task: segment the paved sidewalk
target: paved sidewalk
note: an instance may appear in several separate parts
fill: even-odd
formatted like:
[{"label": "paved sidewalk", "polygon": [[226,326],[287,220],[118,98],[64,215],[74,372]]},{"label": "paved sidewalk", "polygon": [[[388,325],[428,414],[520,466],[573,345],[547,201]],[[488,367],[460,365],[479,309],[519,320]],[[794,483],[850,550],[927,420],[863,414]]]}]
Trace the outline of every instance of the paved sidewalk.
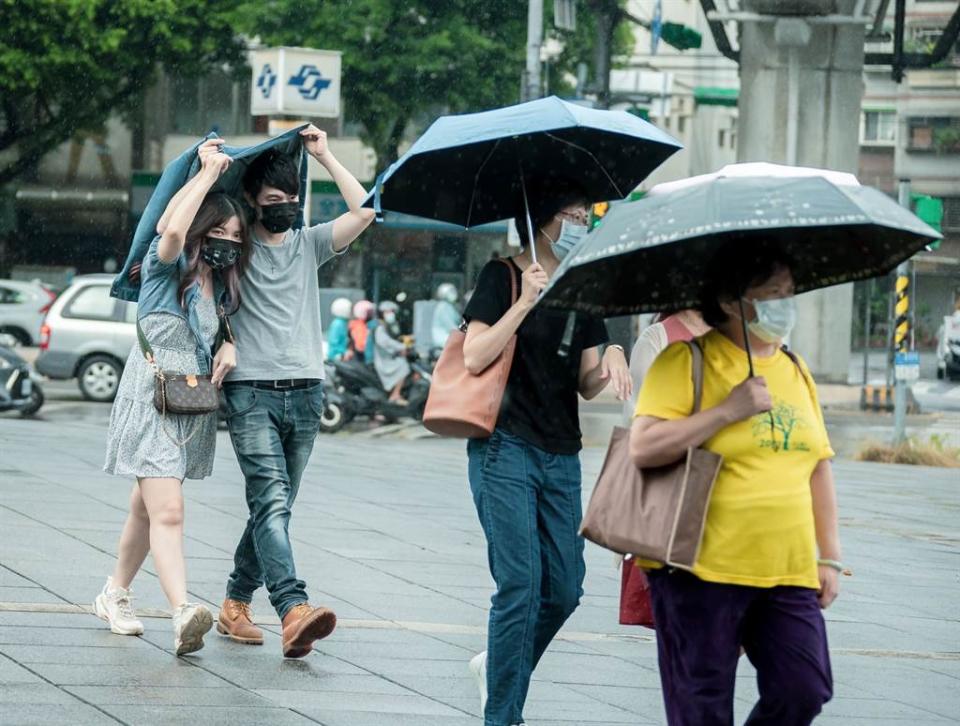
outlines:
[{"label": "paved sidewalk", "polygon": [[[340,618],[338,630],[307,659],[285,662],[280,658],[279,625],[261,593],[253,607],[268,631],[264,647],[234,645],[212,633],[205,649],[192,657],[174,658],[170,621],[160,616],[164,602],[150,563],[134,584],[147,629],[142,639],[112,635],[86,609],[112,567],[129,484],[100,473],[104,431],[101,421],[68,423],[0,418],[0,724],[279,724],[380,726],[480,724],[476,691],[465,664],[482,647],[490,587],[483,540],[468,494],[462,443],[429,439],[412,442],[355,435],[320,438],[302,488],[292,528],[301,576],[310,584],[313,601],[334,607]],[[840,462],[837,466],[847,562],[856,573],[828,617],[837,694],[818,723],[850,726],[955,723],[960,712],[960,534],[960,479],[956,472]],[[590,545],[584,601],[536,672],[525,716],[530,724],[663,724],[651,632],[616,625],[618,575],[610,554]],[[214,478],[186,484],[188,572],[192,596],[216,608],[246,514],[238,470],[226,437],[221,434]],[[742,722],[755,695],[751,668],[744,660],[738,684],[738,721]],[[604,452],[593,448],[584,454],[585,482],[592,483]]]}]

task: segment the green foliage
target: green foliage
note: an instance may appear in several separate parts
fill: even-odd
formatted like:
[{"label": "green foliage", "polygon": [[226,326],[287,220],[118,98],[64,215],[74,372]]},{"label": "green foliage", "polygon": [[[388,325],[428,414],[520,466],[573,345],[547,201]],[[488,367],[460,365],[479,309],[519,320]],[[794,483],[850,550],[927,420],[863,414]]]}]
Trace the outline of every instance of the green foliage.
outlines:
[{"label": "green foliage", "polygon": [[236,15],[238,26],[267,45],[306,46],[343,51],[343,100],[346,117],[363,125],[362,138],[375,149],[381,169],[394,160],[405,130],[425,110],[431,117],[440,113],[476,110],[518,101],[526,32],[526,4],[508,0],[461,0],[396,2],[392,0],[251,0]]},{"label": "green foliage", "polygon": [[237,4],[234,0],[0,0],[0,140],[0,152],[13,148],[17,151],[10,161],[0,162],[0,185],[31,169],[44,155],[79,131],[98,130],[113,112],[137,108],[159,65],[186,76],[202,73],[217,63],[241,64],[242,48],[226,13]]},{"label": "green foliage", "polygon": [[933,144],[937,151],[941,153],[954,153],[960,151],[960,126],[948,126],[933,129]]}]

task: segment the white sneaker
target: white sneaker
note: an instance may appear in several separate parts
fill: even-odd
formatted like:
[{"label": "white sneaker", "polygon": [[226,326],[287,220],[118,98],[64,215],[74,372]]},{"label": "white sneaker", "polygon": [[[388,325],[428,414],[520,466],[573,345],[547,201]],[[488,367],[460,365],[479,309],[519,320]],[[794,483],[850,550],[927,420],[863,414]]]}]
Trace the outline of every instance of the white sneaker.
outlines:
[{"label": "white sneaker", "polygon": [[197,651],[203,647],[203,636],[212,628],[213,620],[211,613],[205,606],[195,603],[184,603],[174,610],[173,617],[173,622],[175,637],[175,652],[178,656]]},{"label": "white sneaker", "polygon": [[482,716],[484,713],[488,695],[487,690],[487,652],[485,651],[473,657],[469,663],[469,669],[476,679],[480,697],[480,710]]},{"label": "white sneaker", "polygon": [[141,635],[145,631],[142,622],[137,619],[134,612],[132,590],[113,587],[112,577],[108,577],[102,592],[95,599],[93,605],[95,614],[104,621],[108,622],[113,633],[123,635]]}]

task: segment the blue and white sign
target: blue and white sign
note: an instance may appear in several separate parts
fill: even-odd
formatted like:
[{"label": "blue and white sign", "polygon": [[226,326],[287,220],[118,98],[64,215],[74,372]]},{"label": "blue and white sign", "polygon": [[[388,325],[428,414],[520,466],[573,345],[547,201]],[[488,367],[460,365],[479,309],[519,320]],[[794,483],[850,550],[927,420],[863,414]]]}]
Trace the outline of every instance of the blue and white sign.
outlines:
[{"label": "blue and white sign", "polygon": [[282,47],[251,51],[250,57],[253,79],[251,91],[251,115],[278,115],[283,114],[307,117],[336,118],[340,113],[341,53],[337,51]]},{"label": "blue and white sign", "polygon": [[920,361],[918,352],[911,352],[903,353],[899,352],[895,354],[895,379],[898,381],[917,381],[920,377]]}]

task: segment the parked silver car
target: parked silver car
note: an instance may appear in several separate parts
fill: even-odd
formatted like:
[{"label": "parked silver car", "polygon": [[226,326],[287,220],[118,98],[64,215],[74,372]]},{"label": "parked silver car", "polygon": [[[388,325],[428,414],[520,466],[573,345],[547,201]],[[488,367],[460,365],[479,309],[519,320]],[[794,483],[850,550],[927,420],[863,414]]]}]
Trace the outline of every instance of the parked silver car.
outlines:
[{"label": "parked silver car", "polygon": [[38,282],[31,282],[3,279],[0,282],[0,334],[7,334],[13,337],[19,345],[27,346],[34,345],[38,338],[42,321],[57,296],[53,290]]},{"label": "parked silver car", "polygon": [[80,391],[89,400],[108,402],[114,399],[126,359],[136,339],[136,305],[110,297],[111,274],[77,276],[70,287],[61,294],[51,307],[40,329],[40,354],[35,364],[37,372],[53,379],[77,378]]}]

